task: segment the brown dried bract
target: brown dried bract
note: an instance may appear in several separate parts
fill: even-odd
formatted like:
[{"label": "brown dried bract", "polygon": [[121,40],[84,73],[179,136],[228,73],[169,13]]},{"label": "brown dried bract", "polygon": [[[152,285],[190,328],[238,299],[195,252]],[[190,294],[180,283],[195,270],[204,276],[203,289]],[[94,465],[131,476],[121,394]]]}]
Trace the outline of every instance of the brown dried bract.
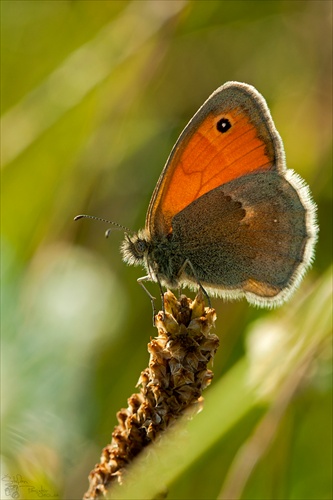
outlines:
[{"label": "brown dried bract", "polygon": [[183,295],[179,300],[169,290],[164,294],[165,314],[159,312],[154,320],[158,331],[158,336],[150,341],[148,348],[150,355],[149,366],[142,372],[138,382],[141,391],[128,399],[128,407],[119,411],[117,415],[118,423],[112,434],[112,442],[103,449],[100,463],[96,465],[89,476],[90,486],[84,497],[86,500],[98,498],[106,494],[112,482],[117,481],[121,483],[125,468],[142,450],[183,414],[191,409],[190,414],[197,413],[202,403],[201,393],[211,382],[213,375],[206,365],[213,359],[219,343],[218,337],[210,332],[216,318],[215,311],[206,307],[201,293],[192,301]]}]

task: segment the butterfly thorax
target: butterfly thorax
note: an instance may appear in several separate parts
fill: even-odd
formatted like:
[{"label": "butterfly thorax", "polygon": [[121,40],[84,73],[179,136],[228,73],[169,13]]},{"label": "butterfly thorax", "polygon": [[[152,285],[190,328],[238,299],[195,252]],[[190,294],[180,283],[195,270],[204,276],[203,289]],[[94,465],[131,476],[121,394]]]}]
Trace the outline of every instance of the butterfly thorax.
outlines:
[{"label": "butterfly thorax", "polygon": [[147,230],[142,230],[132,235],[126,234],[125,239],[121,247],[121,251],[125,262],[131,265],[141,265],[145,267],[147,272],[153,281],[159,282],[163,285],[172,288],[178,287],[180,275],[185,259],[184,255],[179,250],[179,243],[173,239],[172,233],[168,235],[155,236],[153,240]]}]

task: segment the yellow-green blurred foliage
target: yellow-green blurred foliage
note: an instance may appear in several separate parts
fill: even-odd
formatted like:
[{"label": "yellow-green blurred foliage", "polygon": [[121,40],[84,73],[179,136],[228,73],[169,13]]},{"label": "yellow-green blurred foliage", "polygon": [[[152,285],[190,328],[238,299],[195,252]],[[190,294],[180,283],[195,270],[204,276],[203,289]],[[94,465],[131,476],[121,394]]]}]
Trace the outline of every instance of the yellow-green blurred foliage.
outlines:
[{"label": "yellow-green blurred foliage", "polygon": [[[104,217],[136,230],[143,226],[149,199],[169,152],[183,127],[210,93],[229,79],[251,83],[265,96],[285,146],[288,166],[296,170],[309,184],[318,207],[320,231],[315,263],[291,301],[276,311],[260,311],[243,302],[229,303],[214,299],[221,345],[214,364],[215,379],[206,394],[205,424],[194,435],[185,461],[170,453],[173,472],[166,478],[171,498],[184,499],[232,498],[253,499],[331,499],[331,304],[331,237],[332,65],[331,42],[332,4],[329,0],[115,1],[42,1],[1,1],[2,73],[2,497],[7,498],[18,484],[20,498],[36,498],[36,489],[68,499],[80,498],[87,487],[87,474],[99,458],[101,448],[110,441],[116,413],[126,402],[148,360],[146,344],[155,333],[151,325],[151,303],[136,282],[142,271],[123,265],[118,249],[123,235],[115,230],[106,241],[103,224],[85,220],[74,223],[72,218],[80,212]],[[255,398],[244,398],[245,385],[251,383],[257,390]],[[249,367],[239,377],[239,362]],[[148,283],[149,290],[158,295],[157,286]],[[228,394],[222,383],[228,377]]]}]

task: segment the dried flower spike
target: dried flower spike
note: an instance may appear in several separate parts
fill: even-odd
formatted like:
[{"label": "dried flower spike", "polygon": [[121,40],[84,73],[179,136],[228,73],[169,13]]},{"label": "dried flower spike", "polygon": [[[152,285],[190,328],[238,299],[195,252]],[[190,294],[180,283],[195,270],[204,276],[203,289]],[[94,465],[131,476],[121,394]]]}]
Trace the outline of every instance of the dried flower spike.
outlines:
[{"label": "dried flower spike", "polygon": [[128,400],[128,407],[119,411],[117,415],[118,423],[112,434],[112,442],[103,449],[100,463],[96,465],[89,476],[90,486],[84,497],[86,500],[98,498],[106,494],[115,480],[121,483],[126,467],[148,444],[157,439],[161,433],[186,412],[191,410],[191,414],[198,411],[202,402],[201,392],[211,383],[213,373],[206,367],[213,358],[219,343],[218,337],[210,332],[216,318],[215,310],[205,307],[203,296],[200,291],[193,302],[184,295],[179,300],[168,290],[164,295],[165,315],[161,312],[156,315],[155,325],[158,330],[158,336],[150,341],[148,348],[150,355],[149,366],[141,374],[138,384],[140,392],[131,396]]}]

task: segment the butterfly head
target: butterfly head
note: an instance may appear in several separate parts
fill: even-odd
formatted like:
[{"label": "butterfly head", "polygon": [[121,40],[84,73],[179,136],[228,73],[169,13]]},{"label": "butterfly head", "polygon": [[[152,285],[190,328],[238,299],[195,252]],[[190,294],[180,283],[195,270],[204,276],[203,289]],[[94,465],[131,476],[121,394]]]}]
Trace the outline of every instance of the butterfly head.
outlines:
[{"label": "butterfly head", "polygon": [[121,246],[121,251],[124,261],[130,265],[140,265],[144,264],[147,260],[151,245],[149,236],[146,230],[140,230],[139,232],[131,235],[125,232],[125,238]]}]

